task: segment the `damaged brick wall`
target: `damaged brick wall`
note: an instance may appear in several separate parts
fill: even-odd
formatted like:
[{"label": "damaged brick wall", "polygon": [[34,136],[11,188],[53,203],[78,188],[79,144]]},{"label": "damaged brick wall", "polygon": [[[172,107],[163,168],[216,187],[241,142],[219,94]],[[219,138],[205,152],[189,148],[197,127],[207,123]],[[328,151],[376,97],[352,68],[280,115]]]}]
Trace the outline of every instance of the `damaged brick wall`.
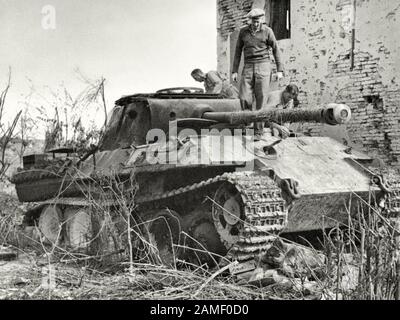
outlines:
[{"label": "damaged brick wall", "polygon": [[231,55],[233,56],[235,52],[231,52],[230,43],[231,43],[230,38],[231,34],[238,30],[243,26],[244,26],[247,20],[245,16],[251,9],[254,0],[218,0],[217,29],[217,58],[218,70],[222,72],[226,78],[229,78]]},{"label": "damaged brick wall", "polygon": [[[400,43],[395,39],[396,31],[400,29],[400,5],[398,1],[388,0],[375,1],[369,0],[356,0],[356,7],[353,6],[353,0],[335,0],[327,1],[305,0],[291,0],[291,38],[278,41],[283,55],[286,77],[280,86],[290,82],[299,85],[301,92],[299,99],[304,107],[316,107],[330,102],[345,103],[351,107],[353,114],[352,121],[344,128],[330,128],[320,125],[308,125],[306,131],[313,135],[319,134],[332,136],[340,140],[345,139],[351,145],[396,166],[400,164]],[[229,77],[233,52],[231,35],[237,34],[237,30],[246,24],[245,14],[254,6],[267,8],[267,1],[251,0],[217,0],[218,6],[218,70]],[[354,68],[351,70],[351,54],[353,11],[355,7],[355,37]]]}]

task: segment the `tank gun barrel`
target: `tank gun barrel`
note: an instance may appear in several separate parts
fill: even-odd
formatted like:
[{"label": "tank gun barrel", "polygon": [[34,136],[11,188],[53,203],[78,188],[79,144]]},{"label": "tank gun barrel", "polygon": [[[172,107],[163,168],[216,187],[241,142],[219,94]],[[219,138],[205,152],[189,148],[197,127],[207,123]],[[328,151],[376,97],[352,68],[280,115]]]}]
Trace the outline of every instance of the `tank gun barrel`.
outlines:
[{"label": "tank gun barrel", "polygon": [[205,112],[202,117],[204,119],[217,121],[223,123],[227,123],[235,125],[249,124],[253,122],[273,122],[282,123],[313,122],[319,122],[331,125],[345,124],[351,119],[351,110],[347,105],[341,104],[332,104],[327,105],[325,108],[311,109],[285,110],[267,110],[249,111],[227,112]]}]

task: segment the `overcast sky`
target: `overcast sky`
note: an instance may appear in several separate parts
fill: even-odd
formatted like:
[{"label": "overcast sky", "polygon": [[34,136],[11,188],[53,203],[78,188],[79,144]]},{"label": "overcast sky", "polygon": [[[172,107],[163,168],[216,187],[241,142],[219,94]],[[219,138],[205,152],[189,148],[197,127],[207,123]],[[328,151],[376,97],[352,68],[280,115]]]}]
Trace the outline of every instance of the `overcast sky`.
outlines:
[{"label": "overcast sky", "polygon": [[[76,78],[75,68],[79,68],[81,72],[90,78],[98,78],[102,76],[107,79],[106,91],[107,99],[111,103],[123,95],[140,92],[151,92],[161,88],[177,86],[200,86],[190,78],[190,71],[197,66],[207,71],[216,68],[216,0],[52,0],[0,0],[0,88],[3,88],[7,77],[8,66],[12,67],[13,78],[8,103],[16,108],[29,87],[29,77],[38,89],[45,86],[56,87],[62,83],[73,92],[77,92],[83,86]],[[54,6],[56,15],[55,29],[44,30],[42,24],[50,15],[41,13],[45,5]]]}]

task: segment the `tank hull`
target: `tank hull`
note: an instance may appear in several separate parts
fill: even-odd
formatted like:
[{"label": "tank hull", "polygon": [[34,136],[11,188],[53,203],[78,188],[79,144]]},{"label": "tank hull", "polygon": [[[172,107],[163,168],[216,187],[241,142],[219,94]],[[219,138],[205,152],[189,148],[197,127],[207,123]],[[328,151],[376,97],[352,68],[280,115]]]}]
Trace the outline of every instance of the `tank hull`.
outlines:
[{"label": "tank hull", "polygon": [[[135,149],[119,149],[99,152],[85,161],[78,172],[68,177],[59,177],[55,174],[37,177],[24,173],[28,178],[24,179],[22,172],[14,178],[18,195],[21,202],[36,202],[58,197],[85,197],[87,190],[91,189],[91,195],[101,194],[102,190],[96,190],[97,184],[92,182],[100,178],[110,180],[123,177],[126,179],[133,175],[138,183],[137,200],[153,194],[166,193],[172,190],[209,179],[227,172],[239,172],[251,168],[253,172],[267,172],[278,181],[289,179],[297,181],[299,196],[296,200],[284,193],[290,205],[288,213],[288,224],[284,232],[294,232],[314,230],[333,227],[338,223],[347,223],[349,210],[353,212],[357,203],[370,201],[382,190],[376,185],[371,184],[371,174],[358,162],[367,163],[372,159],[355,151],[351,154],[346,153],[347,147],[330,138],[312,137],[289,138],[273,146],[273,156],[266,155],[264,149],[277,140],[269,137],[264,140],[252,142],[251,146],[243,147],[243,137],[224,138],[225,145],[221,154],[208,135],[188,142],[190,149],[186,149],[184,144],[178,151],[175,159],[179,159],[178,163],[148,163],[155,159],[148,155],[158,149],[160,159],[169,160],[161,154],[170,150],[162,144],[142,147]],[[205,149],[207,156],[200,156]]]}]

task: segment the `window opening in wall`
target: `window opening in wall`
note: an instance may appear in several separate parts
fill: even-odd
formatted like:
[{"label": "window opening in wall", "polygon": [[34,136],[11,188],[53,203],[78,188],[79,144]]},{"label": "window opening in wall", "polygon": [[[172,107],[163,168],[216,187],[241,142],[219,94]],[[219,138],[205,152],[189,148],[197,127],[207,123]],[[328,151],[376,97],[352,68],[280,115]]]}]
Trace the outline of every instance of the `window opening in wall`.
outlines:
[{"label": "window opening in wall", "polygon": [[382,111],[384,106],[383,101],[383,99],[378,95],[367,95],[363,97],[365,98],[364,99],[367,104],[372,104],[374,109]]},{"label": "window opening in wall", "polygon": [[286,39],[290,38],[291,34],[291,28],[290,5],[290,0],[266,0],[266,21],[273,30],[277,40]]}]

